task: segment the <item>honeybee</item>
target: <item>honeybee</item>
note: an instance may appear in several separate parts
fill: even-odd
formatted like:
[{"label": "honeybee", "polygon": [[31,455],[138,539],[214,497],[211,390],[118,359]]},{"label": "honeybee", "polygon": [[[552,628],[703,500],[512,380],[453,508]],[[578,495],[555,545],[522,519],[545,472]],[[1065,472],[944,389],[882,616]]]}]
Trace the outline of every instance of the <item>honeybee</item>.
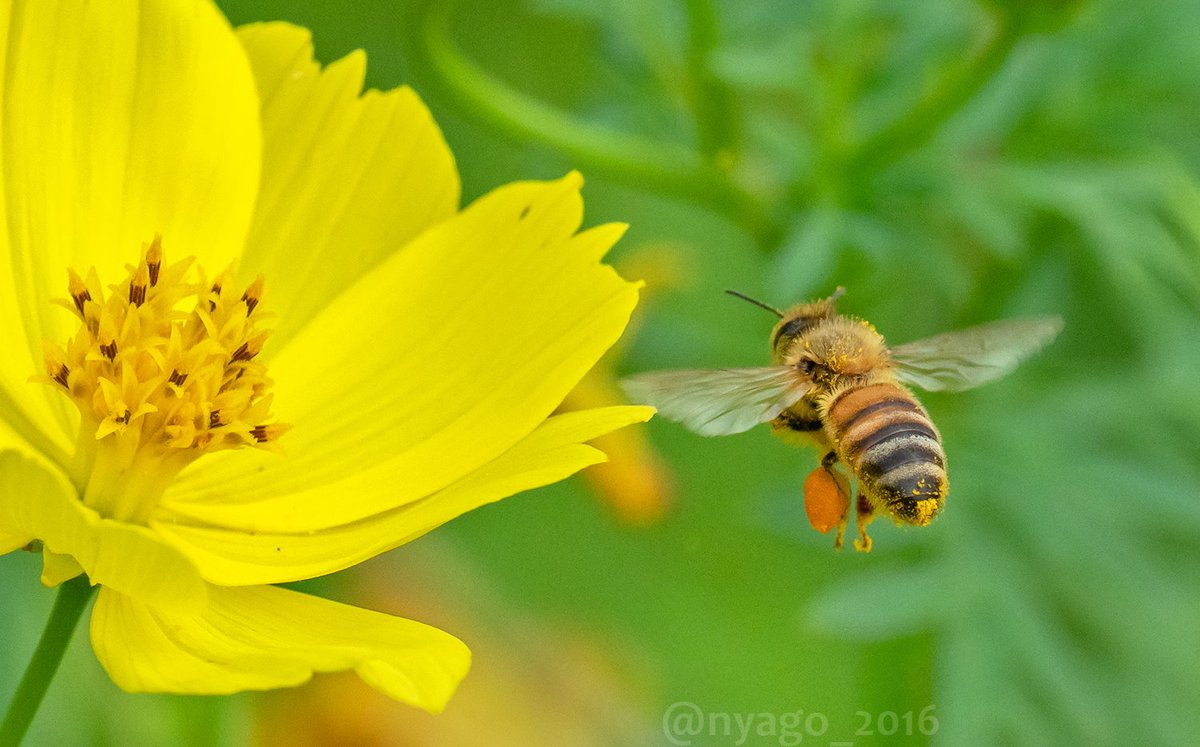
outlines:
[{"label": "honeybee", "polygon": [[1042,317],[998,321],[890,348],[872,324],[862,319],[838,314],[834,305],[845,289],[839,287],[831,296],[782,311],[734,291],[726,291],[780,317],[769,336],[774,365],[756,368],[657,371],[633,376],[622,382],[631,398],[657,406],[659,414],[705,436],[741,433],[760,423],[770,423],[774,433],[788,440],[817,445],[823,454],[820,465],[808,475],[804,485],[806,515],[815,529],[823,533],[837,527],[835,548],[841,549],[851,502],[850,482],[837,465],[846,465],[858,483],[855,549],[869,553],[873,544],[866,527],[882,511],[897,523],[925,526],[944,508],[947,491],[946,457],[939,432],[909,386],[931,391],[961,391],[987,383],[1010,373],[1022,359],[1050,343],[1062,328],[1061,317]]}]

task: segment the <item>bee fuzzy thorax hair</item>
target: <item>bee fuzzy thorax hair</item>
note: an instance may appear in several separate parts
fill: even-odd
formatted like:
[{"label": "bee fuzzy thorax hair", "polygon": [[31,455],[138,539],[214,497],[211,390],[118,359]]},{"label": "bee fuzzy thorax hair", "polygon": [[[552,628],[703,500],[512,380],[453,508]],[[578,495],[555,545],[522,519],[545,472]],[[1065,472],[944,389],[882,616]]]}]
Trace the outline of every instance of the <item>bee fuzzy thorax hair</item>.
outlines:
[{"label": "bee fuzzy thorax hair", "polygon": [[884,340],[870,323],[853,317],[836,317],[815,326],[807,333],[795,339],[785,354],[785,361],[792,365],[805,357],[835,376],[858,377],[886,368],[889,360]]}]

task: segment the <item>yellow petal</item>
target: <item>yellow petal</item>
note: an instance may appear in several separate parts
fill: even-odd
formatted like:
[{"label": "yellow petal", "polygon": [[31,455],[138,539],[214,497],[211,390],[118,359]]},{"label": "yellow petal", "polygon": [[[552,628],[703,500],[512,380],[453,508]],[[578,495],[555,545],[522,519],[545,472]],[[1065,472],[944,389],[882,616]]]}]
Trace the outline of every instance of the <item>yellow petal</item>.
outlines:
[{"label": "yellow petal", "polygon": [[652,408],[629,406],[575,412],[553,417],[498,458],[430,497],[360,522],[313,534],[250,533],[216,526],[190,524],[186,518],[166,516],[151,525],[193,560],[207,579],[219,584],[242,585],[283,582],[319,576],[349,567],[406,542],[470,510],[513,494],[558,481],[585,467],[603,461],[604,454],[582,443],[615,429],[650,418]]},{"label": "yellow petal", "polygon": [[43,548],[43,569],[41,581],[47,587],[55,587],[68,580],[74,578],[84,572],[81,566],[72,556],[55,553],[47,548]]},{"label": "yellow petal", "polygon": [[[9,425],[6,420],[8,414],[4,406],[0,403],[0,453],[11,452],[29,455],[29,446]],[[5,527],[2,519],[0,519],[0,556],[27,545],[35,537],[22,533],[17,533],[14,529]],[[4,501],[7,497],[0,492],[0,502]],[[4,478],[0,476],[0,482]]]},{"label": "yellow petal", "polygon": [[0,555],[3,555],[23,547],[27,545],[33,538],[28,536],[10,534],[0,529]]},{"label": "yellow petal", "polygon": [[[53,410],[44,393],[36,390],[45,386],[24,381],[17,383],[10,382],[10,375],[17,371],[16,359],[25,360],[24,350],[20,346],[21,330],[4,330],[3,338],[6,344],[12,342],[11,359],[0,355],[0,444],[0,449],[11,449],[26,454],[33,452],[64,469],[71,463],[69,455],[72,444],[59,424],[57,411]],[[12,294],[2,289],[12,277],[0,270],[0,307],[12,301]],[[26,379],[33,373],[40,373],[30,369],[26,374]],[[0,308],[0,325],[5,317]],[[20,394],[20,400],[14,398],[13,392]]]},{"label": "yellow petal", "polygon": [[[75,491],[60,473],[12,451],[0,452],[0,529],[12,536],[37,537],[50,552],[72,556],[87,573],[92,584],[103,584],[145,600],[178,609],[194,609],[203,604],[205,587],[195,567],[186,557],[147,528],[101,518],[79,501]],[[54,580],[58,572],[51,568],[49,579]]]},{"label": "yellow petal", "polygon": [[234,588],[211,587],[206,608],[201,614],[168,614],[105,588],[101,591],[92,616],[91,635],[94,651],[114,682],[127,691],[222,694],[295,685],[306,681],[316,672],[355,670],[367,683],[395,699],[435,712],[442,710],[469,667],[470,654],[465,645],[452,636],[427,625],[270,586]]},{"label": "yellow petal", "polygon": [[282,443],[286,456],[234,454],[185,471],[163,499],[166,509],[213,524],[252,531],[294,533],[344,525],[429,496],[500,455],[542,422],[623,330],[637,298],[637,288],[598,260],[622,233],[622,226],[603,226],[575,235],[582,217],[581,179],[574,174],[558,182],[509,185],[482,198],[460,215],[423,234],[332,302],[270,364],[275,383],[275,413],[295,426]]},{"label": "yellow petal", "polygon": [[[0,384],[0,451],[13,451],[40,460],[45,460],[65,470],[70,463],[67,450],[68,443],[57,428],[50,429],[51,433],[60,437],[56,440],[50,438],[48,433],[35,425],[15,402],[8,398],[2,384]],[[47,401],[36,396],[37,401],[44,405]],[[26,383],[27,388],[34,386]]]},{"label": "yellow petal", "polygon": [[69,334],[71,315],[49,304],[51,298],[65,296],[68,265],[83,272],[93,264],[106,278],[114,278],[157,232],[174,257],[195,253],[214,265],[229,260],[242,245],[257,188],[261,147],[257,98],[248,63],[234,33],[212,3],[199,0],[108,0],[104,2],[17,0],[0,6],[0,60],[5,70],[0,89],[0,162],[2,166],[0,236],[9,264],[0,275],[0,329],[4,329],[5,353],[0,359],[0,399],[8,395],[33,422],[71,432],[74,422],[63,398],[46,387],[31,387],[25,379],[40,371],[43,339],[60,340]]},{"label": "yellow petal", "polygon": [[284,343],[327,303],[327,299],[339,293],[424,229],[452,216],[458,207],[460,185],[453,158],[437,126],[416,94],[407,87],[384,93],[374,90],[361,94],[366,57],[358,51],[322,70],[313,59],[310,32],[283,22],[242,27],[237,32],[251,60],[261,97],[263,129],[263,180],[247,247],[241,263],[247,277],[265,274],[271,310],[279,315],[273,345]]}]

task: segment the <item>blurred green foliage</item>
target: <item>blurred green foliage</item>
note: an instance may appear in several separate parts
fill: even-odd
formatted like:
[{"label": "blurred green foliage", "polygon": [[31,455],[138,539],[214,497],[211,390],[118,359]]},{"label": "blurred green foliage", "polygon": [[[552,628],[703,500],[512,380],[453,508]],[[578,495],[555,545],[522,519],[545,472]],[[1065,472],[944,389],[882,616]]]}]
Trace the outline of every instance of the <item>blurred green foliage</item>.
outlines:
[{"label": "blurred green foliage", "polygon": [[[678,474],[678,508],[662,524],[645,530],[621,526],[576,482],[484,508],[422,541],[454,546],[511,605],[543,619],[564,621],[637,654],[645,743],[666,743],[659,720],[670,703],[690,700],[709,713],[822,712],[831,726],[819,740],[874,744],[855,712],[905,714],[935,704],[939,728],[930,741],[939,744],[1185,744],[1200,732],[1200,395],[1200,43],[1200,5],[1180,0],[1137,5],[1109,0],[714,2],[707,0],[567,0],[341,3],[222,0],[234,22],[282,18],[311,27],[323,61],[366,47],[372,87],[412,84],[428,102],[458,158],[467,200],[507,181],[584,171],[589,224],[618,220],[632,224],[613,261],[671,246],[683,257],[684,282],[654,296],[623,369],[765,364],[769,317],[719,295],[731,286],[780,306],[847,286],[841,310],[870,319],[894,343],[1008,315],[1059,313],[1067,320],[1060,340],[1001,384],[966,394],[924,397],[947,442],[952,489],[947,512],[928,530],[877,529],[873,554],[833,553],[830,538],[810,532],[803,517],[799,485],[817,457],[774,442],[766,432],[706,441],[664,421],[651,423],[652,438]],[[35,725],[48,743],[128,744],[139,729],[147,744],[189,733],[234,740],[246,702],[142,698],[146,723],[117,735],[94,727],[132,709],[76,645],[56,695],[107,704],[83,715],[72,737],[44,718]],[[23,614],[4,623],[6,679],[33,642],[40,618]],[[14,608],[37,609],[31,571],[1,583]],[[731,744],[735,738],[700,734],[693,744]],[[212,718],[180,715],[192,707],[215,709]],[[186,723],[235,723],[188,732]]]}]

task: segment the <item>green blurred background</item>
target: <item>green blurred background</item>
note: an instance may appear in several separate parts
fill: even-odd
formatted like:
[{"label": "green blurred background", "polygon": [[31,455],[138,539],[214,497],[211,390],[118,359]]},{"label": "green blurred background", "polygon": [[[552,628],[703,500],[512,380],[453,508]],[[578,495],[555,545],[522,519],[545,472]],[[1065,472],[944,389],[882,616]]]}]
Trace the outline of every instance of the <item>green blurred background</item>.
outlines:
[{"label": "green blurred background", "polygon": [[[613,376],[655,368],[766,364],[771,316],[720,294],[730,286],[780,306],[847,287],[841,310],[868,318],[894,343],[996,318],[1057,312],[1067,321],[1060,340],[1003,382],[970,393],[923,397],[947,443],[952,489],[947,511],[927,530],[874,524],[874,553],[837,552],[805,522],[800,485],[818,456],[774,441],[767,430],[705,440],[662,420],[610,446],[615,466],[482,509],[390,555],[306,587],[318,593],[437,624],[473,646],[475,667],[445,715],[434,717],[385,701],[350,676],[323,676],[293,691],[225,698],[130,697],[110,685],[80,634],[32,732],[30,744],[728,745],[733,744],[1190,744],[1200,735],[1200,157],[1200,4],[1183,0],[1140,4],[1095,0],[867,1],[566,0],[330,3],[319,0],[220,1],[234,23],[283,18],[311,28],[322,62],[366,48],[369,87],[414,86],[428,103],[458,158],[466,202],[505,182],[583,171],[588,225],[622,220],[632,226],[611,259],[627,276],[647,279],[646,297],[622,348],[577,395],[580,407],[611,398]],[[20,553],[1,562],[0,691],[10,693],[53,600],[37,583],[37,559]]]}]

